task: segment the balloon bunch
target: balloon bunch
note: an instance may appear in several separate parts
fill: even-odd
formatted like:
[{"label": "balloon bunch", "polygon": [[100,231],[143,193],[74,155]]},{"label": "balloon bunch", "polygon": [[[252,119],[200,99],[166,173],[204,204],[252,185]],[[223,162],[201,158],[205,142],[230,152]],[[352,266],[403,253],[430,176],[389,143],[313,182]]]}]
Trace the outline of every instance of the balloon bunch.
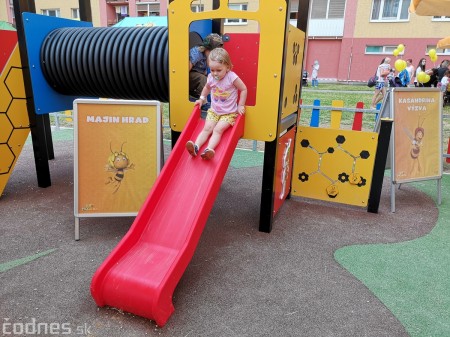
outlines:
[{"label": "balloon bunch", "polygon": [[420,71],[417,75],[417,78],[416,78],[419,83],[426,83],[430,81],[431,76],[424,71]]},{"label": "balloon bunch", "polygon": [[[425,83],[429,82],[431,78],[429,74],[428,74],[424,71],[422,71],[417,74],[417,81],[422,84]],[[436,54],[436,50],[435,49],[431,49],[428,51],[429,57],[430,55],[430,60],[434,63],[436,62],[438,58]]]},{"label": "balloon bunch", "polygon": [[437,57],[436,50],[434,49],[430,49],[428,52],[428,54],[430,58],[430,59],[434,64],[438,59],[438,55]]},{"label": "balloon bunch", "polygon": [[[400,58],[395,61],[394,66],[397,71],[400,72],[406,68],[407,66],[407,65],[406,61]],[[400,53],[404,51],[405,46],[403,44],[399,44],[395,50],[394,48],[393,55],[397,57]]]}]

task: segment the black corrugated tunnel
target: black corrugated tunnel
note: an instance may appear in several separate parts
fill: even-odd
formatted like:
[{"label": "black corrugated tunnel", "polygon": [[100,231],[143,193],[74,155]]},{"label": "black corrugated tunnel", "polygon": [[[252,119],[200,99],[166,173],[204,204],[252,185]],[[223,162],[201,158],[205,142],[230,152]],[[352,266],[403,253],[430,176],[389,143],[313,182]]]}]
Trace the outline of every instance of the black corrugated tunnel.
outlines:
[{"label": "black corrugated tunnel", "polygon": [[67,95],[128,99],[151,99],[167,102],[169,97],[168,80],[168,32],[167,27],[145,27],[75,28],[71,27],[56,29],[49,33],[41,46],[40,57],[42,70],[48,84],[59,93]]}]

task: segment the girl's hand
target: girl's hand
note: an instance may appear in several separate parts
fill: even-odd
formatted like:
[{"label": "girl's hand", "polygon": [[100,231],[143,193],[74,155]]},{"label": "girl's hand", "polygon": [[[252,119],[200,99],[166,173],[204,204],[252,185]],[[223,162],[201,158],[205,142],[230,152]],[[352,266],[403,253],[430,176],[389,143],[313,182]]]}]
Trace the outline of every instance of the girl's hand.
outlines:
[{"label": "girl's hand", "polygon": [[206,101],[206,97],[202,95],[199,97],[200,98],[196,100],[194,104],[194,106],[197,105],[199,105],[200,108],[205,102]]},{"label": "girl's hand", "polygon": [[239,105],[238,108],[238,113],[242,115],[245,113],[245,106],[243,105]]}]

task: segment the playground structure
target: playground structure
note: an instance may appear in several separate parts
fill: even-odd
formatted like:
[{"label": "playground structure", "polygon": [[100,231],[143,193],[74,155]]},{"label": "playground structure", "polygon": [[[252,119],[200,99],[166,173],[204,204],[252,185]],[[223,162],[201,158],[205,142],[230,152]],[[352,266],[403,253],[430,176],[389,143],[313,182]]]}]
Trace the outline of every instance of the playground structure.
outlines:
[{"label": "playground structure", "polygon": [[[31,65],[31,82],[24,81],[33,139],[39,186],[44,187],[50,184],[47,159],[49,146],[48,112],[66,109],[78,95],[95,95],[116,98],[136,99],[169,98],[173,151],[128,233],[96,272],[91,285],[92,295],[99,306],[108,305],[155,320],[162,327],[173,312],[172,294],[193,254],[238,141],[241,137],[265,142],[264,165],[259,230],[269,233],[276,214],[290,195],[295,148],[300,146],[300,140],[296,139],[304,44],[309,1],[300,1],[298,27],[289,26],[289,1],[282,0],[260,1],[258,10],[240,12],[229,9],[225,0],[213,0],[213,10],[197,13],[191,12],[189,1],[170,1],[168,12],[170,30],[154,27],[110,31],[100,28],[90,28],[87,24],[24,13],[25,23],[18,19],[19,46],[27,52],[21,53],[24,69]],[[229,34],[225,47],[230,52],[236,72],[250,88],[246,117],[239,118],[235,126],[225,134],[213,161],[207,162],[192,159],[184,150],[185,142],[199,132],[203,124],[199,112],[188,99],[188,70],[185,57],[189,48],[189,34],[193,22],[201,22],[205,31],[221,32],[220,21],[237,17],[258,22],[260,32],[253,34]],[[371,212],[377,212],[390,133],[390,122],[383,120],[378,140],[372,142],[371,148],[358,150],[362,159],[370,158],[370,165],[365,168],[364,179],[369,179],[360,198]],[[24,11],[23,4],[15,0],[16,18]],[[126,72],[115,72],[114,64],[125,65]],[[353,186],[347,194],[351,193],[361,181],[355,178]],[[148,49],[150,58],[145,60],[141,53]],[[311,145],[316,141],[312,132],[308,139]],[[147,92],[141,88],[149,86],[154,89]],[[80,42],[76,44],[66,43],[70,39]],[[352,134],[345,134],[346,140],[353,138]],[[77,79],[75,84],[70,81],[72,75]],[[145,45],[151,40],[151,48]],[[71,67],[76,59],[77,67]],[[36,29],[45,26],[44,31]],[[65,28],[69,24],[76,27]]]}]

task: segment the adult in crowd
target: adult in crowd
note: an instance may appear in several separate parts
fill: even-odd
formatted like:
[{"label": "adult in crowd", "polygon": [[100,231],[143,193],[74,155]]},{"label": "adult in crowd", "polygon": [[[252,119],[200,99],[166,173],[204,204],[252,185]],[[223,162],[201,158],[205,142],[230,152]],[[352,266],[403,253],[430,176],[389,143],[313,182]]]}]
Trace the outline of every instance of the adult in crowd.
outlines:
[{"label": "adult in crowd", "polygon": [[223,47],[223,41],[221,36],[215,33],[213,33],[206,36],[200,45],[192,47],[189,51],[189,95],[195,99],[199,98],[203,89],[206,84],[207,80],[207,59],[210,52],[214,49],[218,47]]},{"label": "adult in crowd", "polygon": [[377,68],[376,75],[378,77],[377,82],[375,86],[374,93],[372,100],[372,104],[371,109],[375,109],[377,104],[383,99],[386,93],[386,89],[388,82],[387,76],[391,73],[391,66],[390,64],[391,60],[388,56],[382,60],[380,64]]}]

